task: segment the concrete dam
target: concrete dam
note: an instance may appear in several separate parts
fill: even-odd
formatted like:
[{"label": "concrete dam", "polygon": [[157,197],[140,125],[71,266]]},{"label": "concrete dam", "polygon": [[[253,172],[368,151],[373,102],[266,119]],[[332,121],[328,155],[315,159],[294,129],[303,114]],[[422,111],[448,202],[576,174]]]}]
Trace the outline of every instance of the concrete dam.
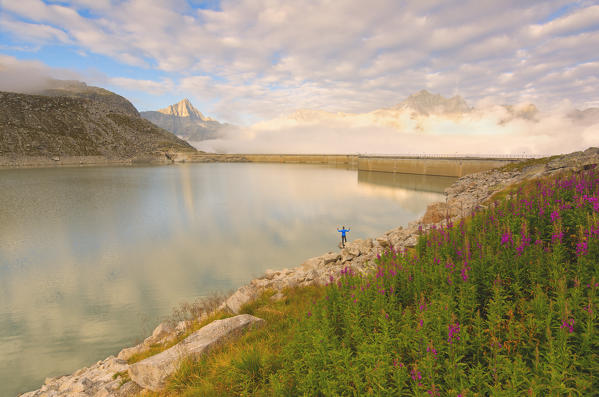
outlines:
[{"label": "concrete dam", "polygon": [[247,162],[270,163],[317,164],[324,164],[354,168],[360,171],[373,171],[394,173],[456,177],[461,177],[468,174],[487,170],[523,160],[522,158],[482,157],[457,157],[427,156],[376,156],[344,154],[327,155],[319,154],[222,154],[200,153],[191,154],[181,153],[175,157],[175,162]]}]

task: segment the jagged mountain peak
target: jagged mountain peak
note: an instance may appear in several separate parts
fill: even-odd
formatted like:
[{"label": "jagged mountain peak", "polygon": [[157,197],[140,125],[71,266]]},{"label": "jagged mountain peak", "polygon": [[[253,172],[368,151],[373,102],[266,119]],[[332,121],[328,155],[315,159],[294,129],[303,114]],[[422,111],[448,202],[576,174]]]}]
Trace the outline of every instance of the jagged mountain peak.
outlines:
[{"label": "jagged mountain peak", "polygon": [[169,115],[180,117],[186,117],[203,121],[213,121],[212,119],[203,115],[199,110],[194,107],[189,99],[185,98],[177,103],[169,106],[163,109],[158,110],[158,112]]},{"label": "jagged mountain peak", "polygon": [[402,102],[395,107],[398,108],[409,108],[418,113],[426,115],[431,114],[462,113],[471,111],[471,109],[460,95],[456,95],[450,98],[446,98],[439,94],[433,94],[423,88],[419,92],[412,94]]}]

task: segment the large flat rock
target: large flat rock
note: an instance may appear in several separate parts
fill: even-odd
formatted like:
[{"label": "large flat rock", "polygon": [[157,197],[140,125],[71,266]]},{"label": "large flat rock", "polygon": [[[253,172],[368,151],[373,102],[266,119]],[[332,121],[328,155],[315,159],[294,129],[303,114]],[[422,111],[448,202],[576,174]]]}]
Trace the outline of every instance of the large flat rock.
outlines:
[{"label": "large flat rock", "polygon": [[176,371],[182,359],[192,356],[198,356],[205,353],[212,348],[238,335],[248,327],[254,327],[263,324],[265,320],[246,314],[220,320],[216,320],[197,331],[176,345],[156,355],[129,366],[128,371],[131,379],[141,387],[154,391],[158,391],[164,388],[167,378]]}]

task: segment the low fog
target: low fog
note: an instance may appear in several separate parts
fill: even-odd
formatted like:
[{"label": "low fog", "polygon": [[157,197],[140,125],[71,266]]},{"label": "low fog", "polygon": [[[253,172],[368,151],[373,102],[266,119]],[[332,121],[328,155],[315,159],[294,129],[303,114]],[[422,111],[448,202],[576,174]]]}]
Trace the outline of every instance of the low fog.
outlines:
[{"label": "low fog", "polygon": [[81,75],[71,70],[56,68],[52,68],[38,61],[28,61],[18,60],[13,57],[0,54],[0,91],[4,91],[22,93],[35,93],[53,87],[55,79],[66,80],[81,80]]},{"label": "low fog", "polygon": [[388,109],[362,114],[331,113],[312,111],[300,111],[288,116],[255,124],[246,128],[229,129],[218,139],[193,143],[198,149],[213,152],[236,153],[314,153],[409,154],[547,155],[572,152],[599,145],[599,109],[590,109],[584,113],[566,106],[548,112],[536,111],[531,114],[518,114],[517,107],[487,106],[466,113],[430,115],[416,114],[409,109],[394,110]]}]

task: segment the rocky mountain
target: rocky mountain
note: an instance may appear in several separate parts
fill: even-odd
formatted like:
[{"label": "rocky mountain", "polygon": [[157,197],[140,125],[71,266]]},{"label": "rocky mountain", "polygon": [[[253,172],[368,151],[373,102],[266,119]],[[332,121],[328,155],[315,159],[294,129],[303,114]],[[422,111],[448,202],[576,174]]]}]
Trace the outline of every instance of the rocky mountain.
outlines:
[{"label": "rocky mountain", "polygon": [[193,142],[201,141],[218,137],[224,128],[230,125],[220,123],[213,119],[205,116],[198,110],[194,107],[188,99],[183,100],[158,111],[150,111],[140,112],[142,117],[163,128],[188,141]]},{"label": "rocky mountain", "polygon": [[93,86],[89,86],[83,82],[72,80],[63,80],[49,79],[42,89],[25,92],[29,94],[49,96],[64,96],[76,98],[82,98],[103,103],[109,109],[114,112],[127,114],[134,117],[139,117],[139,113],[135,107],[124,97],[102,88]]},{"label": "rocky mountain", "polygon": [[47,157],[60,156],[101,156],[117,159],[129,159],[147,155],[164,154],[169,152],[196,151],[192,146],[165,130],[140,117],[134,106],[124,98],[103,89],[74,83],[72,88],[56,88],[47,93],[52,96],[21,94],[0,91],[0,156],[43,156]]},{"label": "rocky mountain", "polygon": [[408,109],[420,115],[439,114],[455,114],[468,112],[472,109],[467,104],[463,98],[457,95],[451,98],[445,98],[439,94],[432,94],[424,89],[412,95],[393,108],[399,110]]}]

